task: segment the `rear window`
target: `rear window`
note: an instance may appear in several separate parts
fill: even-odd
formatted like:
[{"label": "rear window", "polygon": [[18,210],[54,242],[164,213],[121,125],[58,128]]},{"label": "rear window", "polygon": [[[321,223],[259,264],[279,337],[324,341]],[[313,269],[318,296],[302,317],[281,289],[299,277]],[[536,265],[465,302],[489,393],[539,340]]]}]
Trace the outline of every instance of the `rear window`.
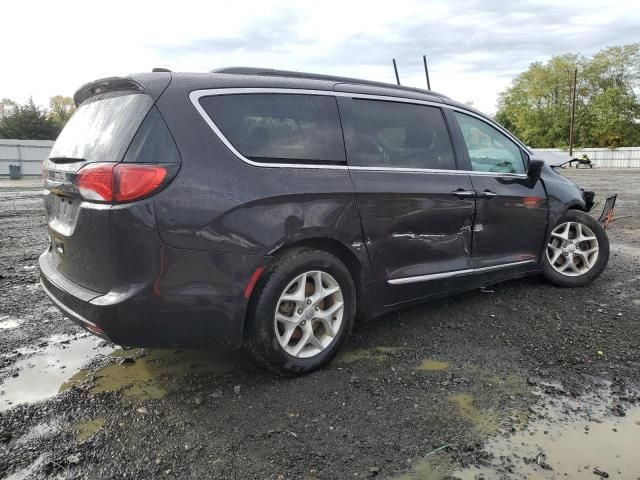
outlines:
[{"label": "rear window", "polygon": [[455,170],[456,166],[453,149],[443,115],[440,108],[406,103],[357,99],[349,99],[341,103],[341,108],[349,165],[375,167],[434,169]]},{"label": "rear window", "polygon": [[302,161],[306,163],[345,163],[345,155],[342,135],[336,101],[334,97],[327,96],[296,94],[234,94],[205,97],[200,100],[201,105],[222,133],[241,154],[251,160],[293,163]]},{"label": "rear window", "polygon": [[50,160],[67,159],[84,160],[88,162],[119,162],[123,157],[134,135],[153,104],[153,99],[145,94],[126,92],[119,91],[101,94],[94,96],[82,103],[61,132],[50,154]]}]

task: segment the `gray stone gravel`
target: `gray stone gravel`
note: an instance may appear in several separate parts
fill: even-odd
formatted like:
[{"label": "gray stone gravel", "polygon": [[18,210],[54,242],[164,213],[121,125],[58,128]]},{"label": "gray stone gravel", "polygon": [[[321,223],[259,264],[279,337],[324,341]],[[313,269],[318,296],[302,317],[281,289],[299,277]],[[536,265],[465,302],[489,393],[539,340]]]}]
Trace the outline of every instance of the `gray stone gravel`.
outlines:
[{"label": "gray stone gravel", "polygon": [[[557,398],[583,399],[587,406],[589,392],[605,389],[612,407],[603,414],[620,414],[637,404],[640,369],[640,170],[608,171],[596,169],[565,172],[601,198],[612,192],[619,192],[617,218],[611,225],[612,254],[609,267],[593,285],[571,291],[547,285],[540,277],[513,281],[415,307],[357,326],[345,352],[329,368],[304,378],[281,380],[260,369],[239,353],[215,354],[219,369],[204,365],[212,357],[191,352],[126,352],[134,363],[104,354],[112,348],[103,344],[87,358],[89,372],[73,387],[40,402],[20,404],[0,411],[0,478],[17,473],[26,478],[276,478],[389,478],[416,469],[420,458],[445,445],[450,446],[434,455],[445,463],[445,472],[489,462],[482,446],[490,436],[523,429],[522,418]],[[47,241],[40,186],[3,183],[0,194],[0,320],[19,324],[0,331],[0,403],[6,382],[23,374],[21,359],[34,359],[56,336],[70,341],[59,348],[74,348],[83,332],[55,309],[38,286],[37,259]],[[146,375],[98,392],[103,372],[126,372]],[[82,439],[78,433],[81,422],[97,422],[98,430]],[[429,359],[440,361],[433,370],[419,369]],[[190,360],[179,364],[183,354]]]}]

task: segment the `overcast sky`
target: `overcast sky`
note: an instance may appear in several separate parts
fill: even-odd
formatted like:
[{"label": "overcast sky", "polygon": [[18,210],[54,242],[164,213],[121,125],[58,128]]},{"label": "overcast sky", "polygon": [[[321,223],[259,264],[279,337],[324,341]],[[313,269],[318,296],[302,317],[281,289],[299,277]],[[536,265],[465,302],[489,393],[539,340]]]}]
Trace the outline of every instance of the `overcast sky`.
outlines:
[{"label": "overcast sky", "polygon": [[425,87],[421,55],[428,55],[432,88],[463,102],[472,101],[476,107],[488,113],[495,113],[497,93],[509,85],[512,78],[534,61],[545,61],[553,55],[573,51],[589,54],[607,46],[619,45],[640,41],[640,3],[636,0],[625,1],[557,0],[549,1],[483,0],[352,2],[347,0],[323,2],[239,0],[231,2],[178,0],[169,1],[39,1],[3,1],[0,34],[2,53],[0,57],[0,96],[23,101],[32,95],[37,103],[44,104],[55,94],[71,95],[81,84],[102,77],[145,71],[160,65],[176,71],[206,71],[225,66],[258,66],[343,75],[395,83],[391,58],[397,58],[402,84]]}]

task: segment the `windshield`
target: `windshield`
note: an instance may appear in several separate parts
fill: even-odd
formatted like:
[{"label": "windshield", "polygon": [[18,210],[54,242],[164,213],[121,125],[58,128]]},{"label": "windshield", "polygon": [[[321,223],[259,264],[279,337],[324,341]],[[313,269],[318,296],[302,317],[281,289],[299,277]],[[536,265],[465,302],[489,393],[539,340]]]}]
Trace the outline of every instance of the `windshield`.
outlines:
[{"label": "windshield", "polygon": [[81,104],[60,134],[49,156],[52,161],[67,159],[83,160],[87,162],[117,162],[121,161],[134,135],[153,104],[153,99],[145,94],[118,91],[100,94],[90,98]]}]

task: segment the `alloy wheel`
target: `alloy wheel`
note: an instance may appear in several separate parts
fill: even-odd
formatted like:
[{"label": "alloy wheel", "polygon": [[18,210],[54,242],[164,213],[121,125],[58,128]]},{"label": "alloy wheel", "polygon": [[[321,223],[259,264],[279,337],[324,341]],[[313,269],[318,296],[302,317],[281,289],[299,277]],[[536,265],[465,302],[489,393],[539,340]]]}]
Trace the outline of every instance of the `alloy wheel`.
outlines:
[{"label": "alloy wheel", "polygon": [[597,262],[599,250],[599,245],[596,236],[592,230],[584,224],[577,222],[566,222],[559,225],[552,231],[547,247],[547,259],[554,270],[563,275],[568,276],[579,276],[584,274],[591,270]]},{"label": "alloy wheel", "polygon": [[275,334],[279,344],[289,355],[299,358],[308,358],[319,354],[329,346],[337,336],[343,319],[344,307],[344,301],[342,291],[339,284],[329,273],[321,271],[309,271],[299,275],[287,285],[278,300],[274,316],[274,322]]}]

